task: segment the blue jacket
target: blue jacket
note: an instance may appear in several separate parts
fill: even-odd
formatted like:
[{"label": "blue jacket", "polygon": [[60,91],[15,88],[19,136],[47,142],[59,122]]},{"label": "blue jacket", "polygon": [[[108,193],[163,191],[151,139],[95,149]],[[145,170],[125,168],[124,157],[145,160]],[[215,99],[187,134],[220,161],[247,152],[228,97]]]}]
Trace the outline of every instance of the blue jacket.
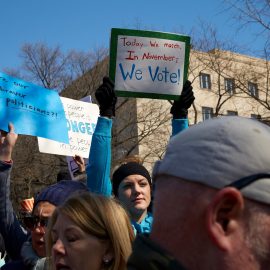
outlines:
[{"label": "blue jacket", "polygon": [[112,124],[112,120],[104,117],[99,117],[97,123],[92,139],[89,157],[88,165],[86,169],[87,175],[87,186],[91,192],[107,196],[112,196],[112,187],[110,178],[111,162],[111,140]]},{"label": "blue jacket", "polygon": [[[107,196],[112,196],[112,186],[110,178],[111,162],[111,144],[112,124],[112,120],[104,117],[99,117],[94,134],[93,134],[91,146],[89,156],[89,163],[86,169],[87,173],[87,185],[90,191],[95,193],[100,194]],[[139,224],[135,222],[131,222],[135,233],[149,233],[151,229],[153,219],[151,213],[148,213],[144,220]],[[188,127],[188,119],[172,119],[172,136],[180,132]]]}]

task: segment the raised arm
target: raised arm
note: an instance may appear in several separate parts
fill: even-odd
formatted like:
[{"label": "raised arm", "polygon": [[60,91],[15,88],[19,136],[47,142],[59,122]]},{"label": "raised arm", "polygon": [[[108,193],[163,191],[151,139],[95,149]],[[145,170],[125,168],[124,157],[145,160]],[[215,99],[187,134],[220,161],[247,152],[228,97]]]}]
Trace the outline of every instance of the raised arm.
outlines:
[{"label": "raised arm", "polygon": [[26,231],[22,229],[20,224],[15,215],[12,204],[10,200],[10,177],[11,169],[13,164],[12,159],[12,152],[17,140],[18,135],[14,133],[14,126],[10,124],[8,133],[1,131],[0,138],[0,231],[3,237],[5,244],[6,250],[10,258],[15,260],[20,258],[20,253],[22,245],[27,239],[28,235]]},{"label": "raised arm", "polygon": [[111,160],[111,143],[112,123],[112,119],[115,115],[115,107],[117,99],[115,95],[113,82],[107,77],[103,77],[103,82],[100,86],[96,91],[95,95],[100,108],[100,114],[95,131],[93,135],[92,140],[89,156],[89,163],[86,170],[87,172],[87,185],[90,191],[107,196],[112,196],[112,187],[110,178]]},{"label": "raised arm", "polygon": [[185,84],[184,85],[182,93],[179,100],[173,102],[170,112],[171,113],[173,117],[172,122],[172,137],[185,129],[188,128],[188,110],[191,106],[192,104],[195,99],[193,91],[193,88],[190,81],[187,80]]},{"label": "raised arm", "polygon": [[73,155],[73,159],[77,166],[78,166],[78,170],[74,171],[73,174],[73,179],[77,181],[81,181],[86,182],[87,178],[86,173],[86,168],[85,161],[83,157],[79,155],[75,155],[74,157]]}]

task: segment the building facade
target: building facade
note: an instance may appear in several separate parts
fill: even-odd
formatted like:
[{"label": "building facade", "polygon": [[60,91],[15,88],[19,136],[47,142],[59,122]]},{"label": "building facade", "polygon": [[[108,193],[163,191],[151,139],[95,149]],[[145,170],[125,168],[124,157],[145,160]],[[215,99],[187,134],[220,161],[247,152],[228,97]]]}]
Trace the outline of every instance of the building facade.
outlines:
[{"label": "building facade", "polygon": [[250,117],[263,120],[268,121],[270,116],[268,87],[269,75],[269,62],[262,59],[255,58],[226,51],[215,50],[205,53],[193,51],[191,55],[189,79],[193,82],[193,86],[195,90],[196,101],[194,111],[191,110],[190,119],[193,124],[210,118],[214,116],[225,115],[237,115],[245,117]]},{"label": "building facade", "polygon": [[[207,52],[191,51],[190,59],[189,74],[188,79],[192,82],[195,98],[194,104],[189,111],[189,124],[193,125],[200,122],[205,121],[213,117],[236,115],[261,120],[268,123],[270,118],[269,96],[268,92],[269,88],[268,84],[270,79],[269,72],[269,62],[262,59],[255,58],[227,51],[214,50]],[[144,132],[146,124],[142,121],[139,121],[138,128],[138,137],[141,138],[138,149],[138,155],[143,156],[149,169],[151,169],[155,161],[161,158],[170,137],[171,132],[170,115],[169,113],[171,105],[168,101],[138,99],[136,104],[137,108],[137,118],[144,120],[145,115],[151,114],[147,109],[155,108],[155,113],[152,113],[152,118],[157,120],[152,120],[153,127],[147,138],[143,139]]]}]

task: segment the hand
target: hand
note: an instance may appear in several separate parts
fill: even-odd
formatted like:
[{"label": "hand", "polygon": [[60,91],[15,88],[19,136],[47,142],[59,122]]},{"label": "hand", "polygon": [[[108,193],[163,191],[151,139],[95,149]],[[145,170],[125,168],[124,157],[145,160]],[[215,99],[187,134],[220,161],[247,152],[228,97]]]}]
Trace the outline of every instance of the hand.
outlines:
[{"label": "hand", "polygon": [[193,88],[190,81],[187,80],[184,85],[183,88],[182,92],[179,99],[174,101],[172,106],[170,112],[173,116],[174,119],[178,119],[187,118],[188,112],[188,110],[194,101],[195,99],[194,94],[192,90]]},{"label": "hand", "polygon": [[95,96],[99,104],[100,110],[100,114],[101,116],[105,116],[110,118],[114,116],[115,116],[115,107],[117,100],[117,98],[114,91],[114,83],[107,77],[103,77],[103,82],[96,91]]},{"label": "hand", "polygon": [[84,158],[78,155],[75,155],[73,158],[73,159],[79,168],[79,172],[85,172],[85,163]]},{"label": "hand", "polygon": [[14,131],[14,127],[12,123],[9,123],[8,128],[9,128],[9,132],[7,133],[6,131],[0,130],[0,160],[3,161],[11,161],[11,157],[13,149],[16,143],[18,136]]}]

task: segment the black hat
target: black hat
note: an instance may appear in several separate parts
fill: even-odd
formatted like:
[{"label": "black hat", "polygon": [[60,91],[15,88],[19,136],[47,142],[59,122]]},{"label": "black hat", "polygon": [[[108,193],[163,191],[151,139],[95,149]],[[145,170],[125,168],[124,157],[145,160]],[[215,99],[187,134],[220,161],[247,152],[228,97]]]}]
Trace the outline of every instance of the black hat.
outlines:
[{"label": "black hat", "polygon": [[142,165],[136,162],[127,162],[129,163],[122,164],[113,174],[112,179],[113,191],[115,196],[118,196],[118,188],[123,179],[130,175],[134,175],[136,174],[145,177],[148,181],[151,186],[151,178],[149,173],[146,168]]}]

